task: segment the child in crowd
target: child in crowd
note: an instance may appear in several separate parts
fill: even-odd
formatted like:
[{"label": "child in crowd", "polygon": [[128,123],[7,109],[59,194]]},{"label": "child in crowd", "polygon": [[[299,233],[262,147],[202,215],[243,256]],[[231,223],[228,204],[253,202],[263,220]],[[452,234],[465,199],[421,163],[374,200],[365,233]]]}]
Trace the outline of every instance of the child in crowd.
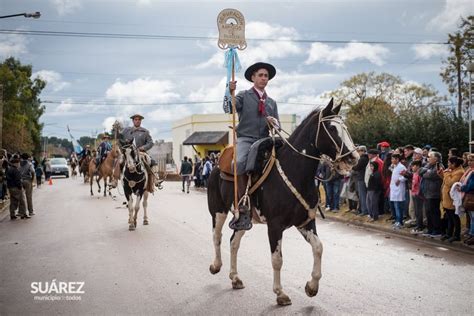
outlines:
[{"label": "child in crowd", "polygon": [[40,164],[37,164],[35,171],[36,178],[37,184],[38,189],[41,186],[42,182],[43,170]]}]

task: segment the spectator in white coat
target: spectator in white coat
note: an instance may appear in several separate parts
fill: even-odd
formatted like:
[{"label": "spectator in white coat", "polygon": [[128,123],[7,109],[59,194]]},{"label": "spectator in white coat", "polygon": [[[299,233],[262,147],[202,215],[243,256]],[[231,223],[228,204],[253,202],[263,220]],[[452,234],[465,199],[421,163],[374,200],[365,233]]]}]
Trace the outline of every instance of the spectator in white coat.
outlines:
[{"label": "spectator in white coat", "polygon": [[402,174],[406,171],[406,167],[400,163],[401,156],[398,154],[393,154],[391,160],[392,165],[393,169],[392,174],[390,185],[390,201],[393,206],[395,211],[396,221],[394,225],[394,229],[400,229],[403,225],[403,208],[406,198],[405,189],[406,191],[406,178]]}]

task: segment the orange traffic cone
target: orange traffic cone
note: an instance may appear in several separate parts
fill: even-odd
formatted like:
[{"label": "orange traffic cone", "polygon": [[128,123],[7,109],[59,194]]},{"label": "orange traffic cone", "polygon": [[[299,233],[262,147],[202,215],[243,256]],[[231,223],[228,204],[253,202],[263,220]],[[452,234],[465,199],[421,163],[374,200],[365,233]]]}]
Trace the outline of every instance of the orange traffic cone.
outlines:
[{"label": "orange traffic cone", "polygon": [[48,184],[51,185],[53,185],[52,179],[50,176]]}]

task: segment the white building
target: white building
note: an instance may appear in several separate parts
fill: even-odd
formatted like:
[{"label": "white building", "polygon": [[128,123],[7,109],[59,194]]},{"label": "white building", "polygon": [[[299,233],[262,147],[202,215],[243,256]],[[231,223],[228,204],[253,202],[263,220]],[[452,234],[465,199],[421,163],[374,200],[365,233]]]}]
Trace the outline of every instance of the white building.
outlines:
[{"label": "white building", "polygon": [[[184,118],[173,123],[172,129],[173,149],[173,159],[178,166],[184,157],[184,156],[193,157],[198,153],[202,157],[213,152],[218,152],[224,149],[228,144],[232,144],[232,114],[196,114]],[[293,132],[297,125],[297,116],[294,114],[281,114],[280,119],[281,127],[289,133]]]}]

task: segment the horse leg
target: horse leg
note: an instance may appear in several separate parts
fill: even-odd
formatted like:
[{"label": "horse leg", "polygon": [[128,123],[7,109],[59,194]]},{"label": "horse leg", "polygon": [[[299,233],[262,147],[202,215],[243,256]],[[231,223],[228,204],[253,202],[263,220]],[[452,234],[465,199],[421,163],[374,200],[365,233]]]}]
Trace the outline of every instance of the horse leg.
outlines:
[{"label": "horse leg", "polygon": [[98,193],[102,192],[101,191],[101,187],[100,184],[101,176],[99,175],[96,179],[96,180],[98,187]]},{"label": "horse leg", "polygon": [[227,213],[216,213],[213,219],[213,240],[215,252],[215,256],[213,264],[210,265],[209,269],[211,274],[215,274],[219,272],[222,266],[221,252],[221,248],[222,230],[224,224],[227,217]]},{"label": "horse leg", "polygon": [[129,221],[128,219],[129,226],[129,230],[131,231],[135,230],[135,227],[133,217],[133,196],[131,193],[127,198],[129,214]]},{"label": "horse leg", "polygon": [[149,195],[148,191],[145,191],[143,197],[143,201],[142,206],[143,204],[144,212],[143,225],[148,225],[149,223],[147,213],[147,205],[148,193]]},{"label": "horse leg", "polygon": [[246,231],[240,230],[242,231],[234,231],[234,232],[231,238],[231,265],[229,277],[232,281],[232,285],[233,289],[242,289],[246,286],[244,286],[242,281],[241,280],[238,276],[237,267],[237,258],[238,250],[240,246],[240,242],[245,232]]},{"label": "horse leg", "polygon": [[107,176],[105,176],[104,179],[104,197],[108,196],[107,195]]},{"label": "horse leg", "polygon": [[306,294],[310,297],[314,297],[318,293],[319,285],[319,281],[322,277],[321,270],[321,259],[323,250],[323,246],[319,238],[316,233],[315,221],[313,219],[308,225],[303,228],[298,229],[308,243],[311,245],[314,259],[313,265],[313,269],[311,275],[311,280],[306,283],[305,290]]},{"label": "horse leg", "polygon": [[135,210],[133,219],[134,221],[134,225],[136,228],[137,224],[137,217],[140,207],[140,203],[143,196],[144,195],[139,195],[137,198],[135,205]]},{"label": "horse leg", "polygon": [[283,264],[282,251],[282,236],[284,228],[280,227],[280,225],[275,226],[268,223],[268,231],[269,239],[270,243],[273,272],[273,291],[277,296],[277,304],[283,306],[292,304],[291,299],[284,292],[282,288],[281,281],[281,269]]},{"label": "horse leg", "polygon": [[93,178],[89,178],[90,188],[90,192],[92,197],[94,195],[93,192]]}]

